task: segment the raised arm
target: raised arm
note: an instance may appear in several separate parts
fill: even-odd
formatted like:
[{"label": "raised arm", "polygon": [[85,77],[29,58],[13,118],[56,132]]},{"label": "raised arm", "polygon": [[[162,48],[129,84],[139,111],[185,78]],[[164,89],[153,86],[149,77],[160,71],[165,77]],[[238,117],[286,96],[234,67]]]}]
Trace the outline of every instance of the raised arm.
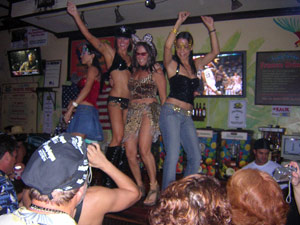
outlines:
[{"label": "raised arm", "polygon": [[[88,95],[91,90],[95,79],[99,72],[97,68],[93,66],[92,66],[88,68],[87,77],[86,83],[80,92],[75,101],[75,103],[80,104]],[[69,122],[70,119],[72,115],[73,111],[75,107],[73,104],[69,104],[68,109],[64,116],[64,119],[66,123]]]},{"label": "raised arm", "polygon": [[172,47],[176,37],[178,31],[181,25],[187,18],[190,14],[190,13],[186,11],[181,11],[183,12],[179,12],[177,21],[176,22],[173,28],[170,32],[168,37],[165,43],[164,50],[164,65],[168,72],[169,75],[169,73],[170,65],[172,61]]},{"label": "raised arm", "polygon": [[106,60],[108,56],[109,58],[112,54],[113,56],[113,50],[110,45],[106,44],[102,42],[97,38],[91,34],[81,19],[79,13],[75,4],[71,2],[68,1],[67,4],[67,11],[74,19],[77,25],[81,32],[84,36],[99,52],[103,54]]},{"label": "raised arm", "polygon": [[[133,181],[127,176],[114,166],[111,162],[107,160],[103,153],[102,153],[98,144],[88,145],[88,156],[89,162],[92,167],[98,168],[104,172],[111,177],[118,187],[119,188],[111,189],[103,187],[99,187],[97,196],[101,199],[101,205],[99,203],[92,208],[93,210],[100,210],[104,213],[121,211],[129,207],[139,200],[140,196],[139,190]],[[98,209],[96,207],[101,207]]]},{"label": "raised arm", "polygon": [[201,57],[195,60],[195,65],[196,63],[197,70],[201,68],[213,60],[220,52],[218,39],[216,34],[216,30],[214,26],[214,21],[212,17],[206,16],[201,16],[202,19],[208,31],[210,37],[211,47],[211,52],[207,53],[202,59]]}]

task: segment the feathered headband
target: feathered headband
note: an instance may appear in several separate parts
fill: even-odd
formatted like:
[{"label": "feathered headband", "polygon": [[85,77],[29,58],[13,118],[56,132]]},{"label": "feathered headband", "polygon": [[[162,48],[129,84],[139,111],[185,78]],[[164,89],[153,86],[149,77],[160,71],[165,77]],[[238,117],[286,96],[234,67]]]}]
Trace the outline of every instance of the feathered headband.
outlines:
[{"label": "feathered headband", "polygon": [[151,47],[152,51],[152,52],[154,55],[155,57],[157,54],[157,52],[155,47],[153,43],[153,38],[151,34],[148,33],[144,35],[143,39],[140,39],[137,35],[133,34],[132,35],[132,40],[134,45],[135,45],[140,42],[144,42],[146,43]]}]

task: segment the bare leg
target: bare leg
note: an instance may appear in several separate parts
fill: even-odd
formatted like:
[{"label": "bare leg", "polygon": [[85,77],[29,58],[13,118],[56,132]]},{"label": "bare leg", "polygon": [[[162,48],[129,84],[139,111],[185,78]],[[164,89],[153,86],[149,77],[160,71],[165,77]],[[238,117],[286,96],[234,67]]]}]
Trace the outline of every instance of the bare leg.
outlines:
[{"label": "bare leg", "polygon": [[135,137],[131,137],[125,142],[126,154],[128,160],[129,166],[133,175],[138,186],[143,186],[143,184],[140,169],[139,164],[137,158],[137,138]]},{"label": "bare leg", "polygon": [[150,190],[148,195],[145,201],[143,202],[146,204],[151,204],[149,205],[155,204],[156,201],[158,196],[158,186],[156,176],[156,166],[154,157],[151,151],[152,142],[151,127],[150,121],[147,115],[143,115],[142,123],[139,136],[139,148],[141,156],[147,170],[147,173],[149,177],[150,183]]},{"label": "bare leg", "polygon": [[124,131],[123,110],[121,109],[119,104],[118,104],[112,103],[114,104],[108,104],[108,110],[112,128],[112,139],[109,145],[111,147],[116,146],[120,146],[123,138],[124,132]]}]

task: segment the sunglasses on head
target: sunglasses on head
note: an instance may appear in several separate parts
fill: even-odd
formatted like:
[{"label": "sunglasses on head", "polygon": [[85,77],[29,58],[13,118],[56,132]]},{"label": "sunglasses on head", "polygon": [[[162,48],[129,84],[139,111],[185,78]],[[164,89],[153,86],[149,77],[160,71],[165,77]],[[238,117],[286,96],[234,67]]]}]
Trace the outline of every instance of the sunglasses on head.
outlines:
[{"label": "sunglasses on head", "polygon": [[142,53],[136,52],[136,56],[145,56],[149,53],[145,52],[140,52]]},{"label": "sunglasses on head", "polygon": [[85,45],[82,47],[82,50],[81,55],[83,55],[87,53],[90,54],[88,47]]}]

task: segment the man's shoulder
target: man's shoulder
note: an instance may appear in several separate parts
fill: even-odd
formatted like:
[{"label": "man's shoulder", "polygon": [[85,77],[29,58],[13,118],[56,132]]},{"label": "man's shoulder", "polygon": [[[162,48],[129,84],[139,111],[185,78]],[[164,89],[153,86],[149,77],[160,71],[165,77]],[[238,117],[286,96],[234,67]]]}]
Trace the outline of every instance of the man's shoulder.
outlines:
[{"label": "man's shoulder", "polygon": [[256,168],[254,161],[250,163],[243,167],[243,169],[251,169]]}]

